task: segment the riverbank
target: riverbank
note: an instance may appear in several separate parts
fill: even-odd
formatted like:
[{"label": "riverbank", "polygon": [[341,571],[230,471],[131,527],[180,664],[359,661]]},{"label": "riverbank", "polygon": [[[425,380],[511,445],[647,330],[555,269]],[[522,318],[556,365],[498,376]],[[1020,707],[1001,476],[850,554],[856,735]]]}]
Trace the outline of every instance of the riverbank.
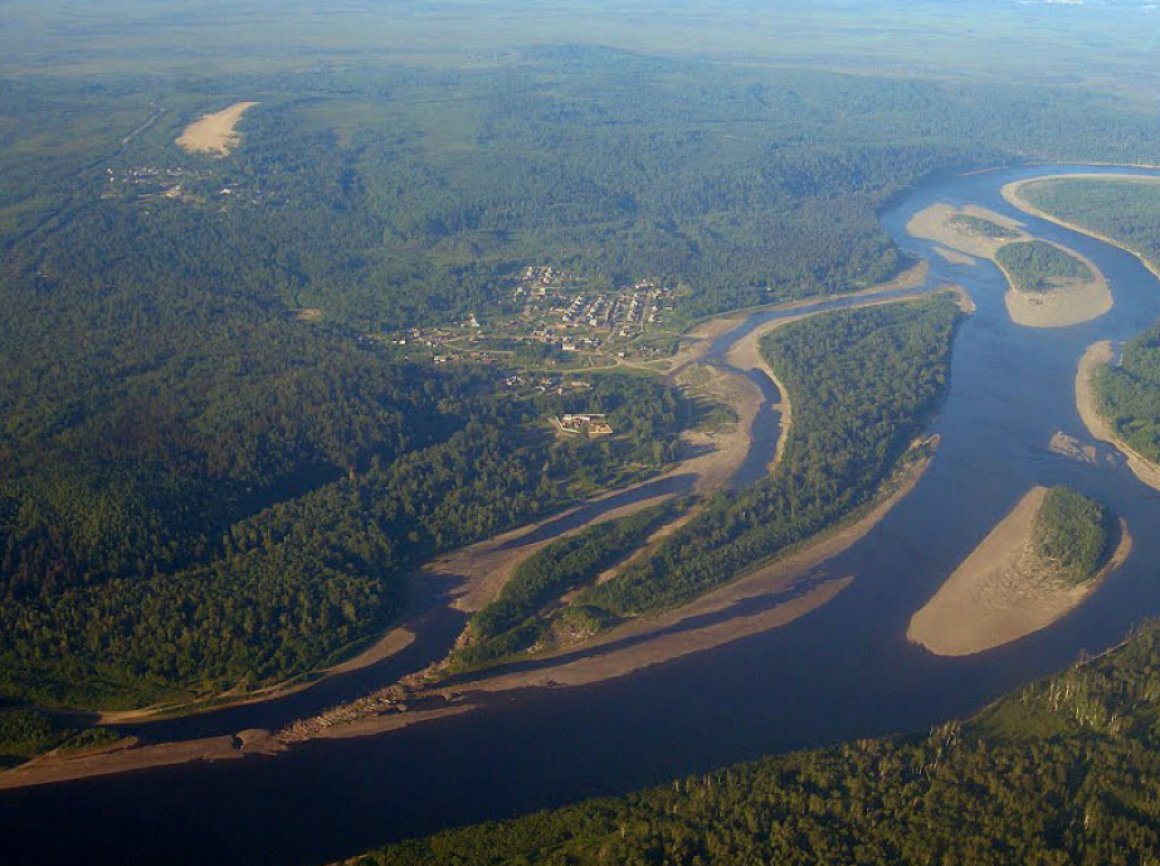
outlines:
[{"label": "riverbank", "polygon": [[1160,490],[1160,466],[1147,459],[1120,438],[1099,410],[1099,399],[1094,386],[1093,376],[1101,368],[1110,363],[1114,357],[1114,351],[1109,341],[1100,341],[1089,347],[1079,362],[1075,382],[1076,407],[1082,420],[1090,435],[1097,440],[1111,445],[1125,456],[1128,467],[1141,482],[1156,490]]},{"label": "riverbank", "polygon": [[1001,195],[1012,206],[1028,214],[1100,241],[1130,254],[1143,264],[1153,275],[1160,279],[1160,268],[1140,253],[1107,236],[1078,224],[1072,223],[1039,209],[1026,200],[1024,192],[1027,187],[1035,183],[1073,179],[1125,180],[1156,183],[1160,182],[1160,178],[1129,174],[1101,174],[1078,173],[1072,174],[1050,175],[1026,179],[1005,184],[1001,189]]},{"label": "riverbank", "polygon": [[1123,564],[1130,553],[1132,541],[1125,521],[1120,522],[1120,540],[1109,560],[1094,578],[1076,587],[1060,584],[1053,569],[1033,550],[1033,530],[1048,490],[1040,485],[1031,489],[967,557],[926,604],[911,618],[906,638],[938,656],[968,656],[999,647],[1046,628],[1082,604],[1110,573]]}]

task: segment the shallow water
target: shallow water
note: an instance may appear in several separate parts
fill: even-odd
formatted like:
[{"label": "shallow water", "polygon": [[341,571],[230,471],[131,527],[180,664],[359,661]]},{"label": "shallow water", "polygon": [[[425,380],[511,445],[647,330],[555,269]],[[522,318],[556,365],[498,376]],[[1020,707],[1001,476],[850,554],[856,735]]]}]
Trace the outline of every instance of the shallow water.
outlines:
[{"label": "shallow water", "polygon": [[[620,792],[767,753],[851,738],[918,729],[970,712],[1017,686],[1119,640],[1140,618],[1160,613],[1160,518],[1155,493],[1137,482],[1120,460],[1111,468],[1074,463],[1047,450],[1056,430],[1087,439],[1074,405],[1074,370],[1085,347],[1099,339],[1124,339],[1150,326],[1160,314],[1160,283],[1127,253],[1011,210],[997,193],[1003,183],[1019,177],[1059,172],[1055,166],[940,179],[920,188],[883,214],[883,222],[904,249],[931,259],[931,285],[956,281],[973,295],[979,311],[963,324],[956,340],[950,392],[933,429],[943,436],[936,460],[916,488],[875,530],[834,561],[834,570],[857,578],[833,603],[781,629],[599,685],[496,696],[480,711],[369,738],[305,744],[279,757],[177,767],[0,794],[0,834],[9,862],[214,863],[324,863],[384,842],[481,819],[504,817],[593,795]],[[940,660],[905,641],[908,619],[1031,485],[1063,483],[1101,499],[1129,521],[1136,543],[1131,560],[1073,614],[1041,633],[976,657]],[[1034,234],[1072,246],[1101,266],[1116,296],[1113,311],[1093,322],[1061,330],[1029,330],[1009,323],[1003,304],[1004,283],[993,265],[950,265],[903,231],[908,216],[936,201],[979,204],[1024,220]],[[168,726],[175,733],[234,731],[347,692],[371,687],[390,670],[381,666],[266,708],[243,708]],[[777,435],[766,430],[744,472],[768,462]],[[770,314],[757,314],[744,327],[755,327]]]}]

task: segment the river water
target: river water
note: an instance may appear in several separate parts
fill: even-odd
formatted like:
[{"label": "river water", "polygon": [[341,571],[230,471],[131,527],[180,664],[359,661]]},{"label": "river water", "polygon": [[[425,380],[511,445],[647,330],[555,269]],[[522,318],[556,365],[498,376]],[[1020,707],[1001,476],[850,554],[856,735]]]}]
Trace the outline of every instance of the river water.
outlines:
[{"label": "river water", "polygon": [[[1160,317],[1160,283],[1127,253],[1012,210],[997,192],[1008,180],[1068,170],[1057,166],[936,179],[883,213],[883,223],[903,249],[931,260],[931,285],[954,281],[968,289],[979,308],[956,336],[950,393],[933,427],[943,438],[937,457],[915,490],[870,534],[837,559],[832,570],[857,577],[832,603],[786,627],[593,687],[534,690],[491,698],[483,710],[369,738],[309,742],[277,757],[159,769],[0,794],[0,848],[7,863],[317,864],[345,857],[378,844],[468,822],[505,817],[602,794],[614,794],[777,751],[917,729],[974,711],[1007,691],[1116,642],[1142,617],[1160,614],[1160,516],[1155,493],[1135,480],[1122,462],[1094,467],[1051,454],[1046,446],[1056,430],[1088,439],[1074,405],[1074,375],[1082,351],[1095,340],[1130,338]],[[1136,544],[1132,556],[1078,611],[1041,633],[976,657],[941,660],[906,642],[908,619],[1031,485],[1065,483],[1102,500],[1128,521]],[[908,238],[903,227],[912,214],[935,202],[980,204],[1027,221],[1033,234],[1071,246],[1096,262],[1108,278],[1116,301],[1113,310],[1094,322],[1059,330],[1027,330],[1011,323],[1004,310],[1002,278],[991,264],[951,265],[932,253],[933,244]],[[391,671],[381,668],[358,673],[268,708],[243,708],[153,729],[177,737],[232,732],[368,689]],[[772,437],[767,431],[745,473],[767,460]],[[758,314],[717,349],[770,315]]]}]

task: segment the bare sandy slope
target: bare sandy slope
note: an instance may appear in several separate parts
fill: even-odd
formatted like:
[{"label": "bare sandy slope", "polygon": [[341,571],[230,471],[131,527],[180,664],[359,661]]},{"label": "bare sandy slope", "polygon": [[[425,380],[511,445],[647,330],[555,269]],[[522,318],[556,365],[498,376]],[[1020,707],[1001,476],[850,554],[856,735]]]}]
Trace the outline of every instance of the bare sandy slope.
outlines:
[{"label": "bare sandy slope", "polygon": [[[1058,244],[1053,245],[1084,262],[1094,275],[1091,280],[1055,280],[1049,293],[1020,292],[1011,276],[996,259],[997,252],[1005,245],[1034,239],[1024,231],[1024,225],[987,209],[969,205],[959,209],[946,204],[935,204],[912,217],[906,228],[912,236],[932,240],[951,249],[937,248],[938,252],[952,262],[965,254],[989,259],[1003,271],[1009,287],[1004,299],[1007,312],[1014,323],[1027,327],[1044,328],[1066,327],[1094,319],[1110,310],[1113,304],[1113,297],[1106,280],[1094,263],[1071,249]],[[988,220],[1018,233],[1016,238],[992,238],[970,232],[952,222],[956,215],[966,215]]]},{"label": "bare sandy slope", "polygon": [[1039,209],[1026,200],[1024,193],[1026,188],[1037,183],[1070,179],[1124,180],[1142,183],[1160,183],[1160,178],[1152,178],[1129,174],[1080,174],[1075,174],[1044,176],[1013,182],[1002,186],[1001,193],[1004,199],[1017,208],[1029,214],[1099,240],[1129,253],[1135,257],[1158,278],[1160,278],[1160,266],[1152,262],[1138,252],[1107,236],[1078,224],[1072,223],[1054,215]]},{"label": "bare sandy slope", "polygon": [[1048,489],[1040,486],[1032,488],[951,575],[932,599],[911,618],[907,638],[939,656],[969,656],[1001,646],[1045,628],[1080,605],[1108,574],[1126,560],[1132,546],[1125,522],[1121,521],[1120,542],[1108,565],[1091,581],[1077,588],[1060,585],[1053,570],[1044,565],[1032,548],[1032,530]]},{"label": "bare sandy slope", "polygon": [[1160,490],[1160,467],[1146,458],[1117,436],[1111,425],[1099,412],[1099,403],[1092,380],[1093,374],[1100,368],[1107,365],[1115,355],[1110,341],[1101,341],[1090,346],[1081,359],[1078,368],[1076,378],[1076,405],[1080,416],[1092,437],[1113,446],[1125,456],[1129,467],[1139,480],[1156,490]]},{"label": "bare sandy slope", "polygon": [[240,134],[235,131],[235,127],[246,111],[259,103],[256,102],[238,102],[216,113],[208,114],[186,127],[182,135],[175,140],[176,144],[189,153],[206,153],[225,157],[240,143]]}]

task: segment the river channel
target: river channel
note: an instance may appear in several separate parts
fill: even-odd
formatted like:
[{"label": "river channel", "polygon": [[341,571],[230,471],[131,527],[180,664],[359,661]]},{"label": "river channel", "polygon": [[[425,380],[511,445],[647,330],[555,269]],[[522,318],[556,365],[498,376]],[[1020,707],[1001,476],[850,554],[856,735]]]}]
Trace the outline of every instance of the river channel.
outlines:
[{"label": "river channel", "polygon": [[[506,817],[595,795],[614,794],[774,752],[926,727],[976,710],[1005,692],[1120,640],[1140,618],[1160,614],[1160,514],[1155,498],[1105,446],[1100,466],[1075,462],[1047,450],[1056,430],[1089,441],[1074,404],[1074,371],[1085,348],[1099,339],[1126,340],[1160,317],[1160,284],[1136,259],[1103,243],[1015,211],[998,194],[1003,183],[1030,176],[1099,169],[1046,166],[940,178],[912,192],[882,214],[883,224],[903,249],[931,261],[930,286],[957,282],[978,306],[956,335],[950,393],[932,429],[942,437],[937,458],[917,486],[870,534],[838,557],[832,569],[856,579],[829,604],[787,626],[591,687],[538,689],[496,696],[476,711],[370,737],[311,741],[280,755],[173,767],[0,793],[0,837],[8,863],[272,864],[306,866],[348,857],[375,845],[469,822]],[[1082,607],[1050,628],[1000,649],[965,658],[937,658],[906,641],[908,619],[1032,485],[1059,482],[1101,499],[1128,522],[1136,545],[1131,557]],[[1096,321],[1064,329],[1036,330],[1011,324],[1003,305],[1004,281],[993,265],[953,265],[904,232],[909,217],[935,202],[981,205],[1024,221],[1032,234],[1070,246],[1097,263],[1109,280],[1116,305]],[[374,687],[408,662],[406,656],[264,707],[242,708],[167,724],[166,736],[201,736],[272,724]],[[742,472],[747,477],[768,462],[774,419],[768,412],[757,417],[764,430]],[[708,358],[719,359],[731,343],[776,314],[758,313],[715,344]]]}]

